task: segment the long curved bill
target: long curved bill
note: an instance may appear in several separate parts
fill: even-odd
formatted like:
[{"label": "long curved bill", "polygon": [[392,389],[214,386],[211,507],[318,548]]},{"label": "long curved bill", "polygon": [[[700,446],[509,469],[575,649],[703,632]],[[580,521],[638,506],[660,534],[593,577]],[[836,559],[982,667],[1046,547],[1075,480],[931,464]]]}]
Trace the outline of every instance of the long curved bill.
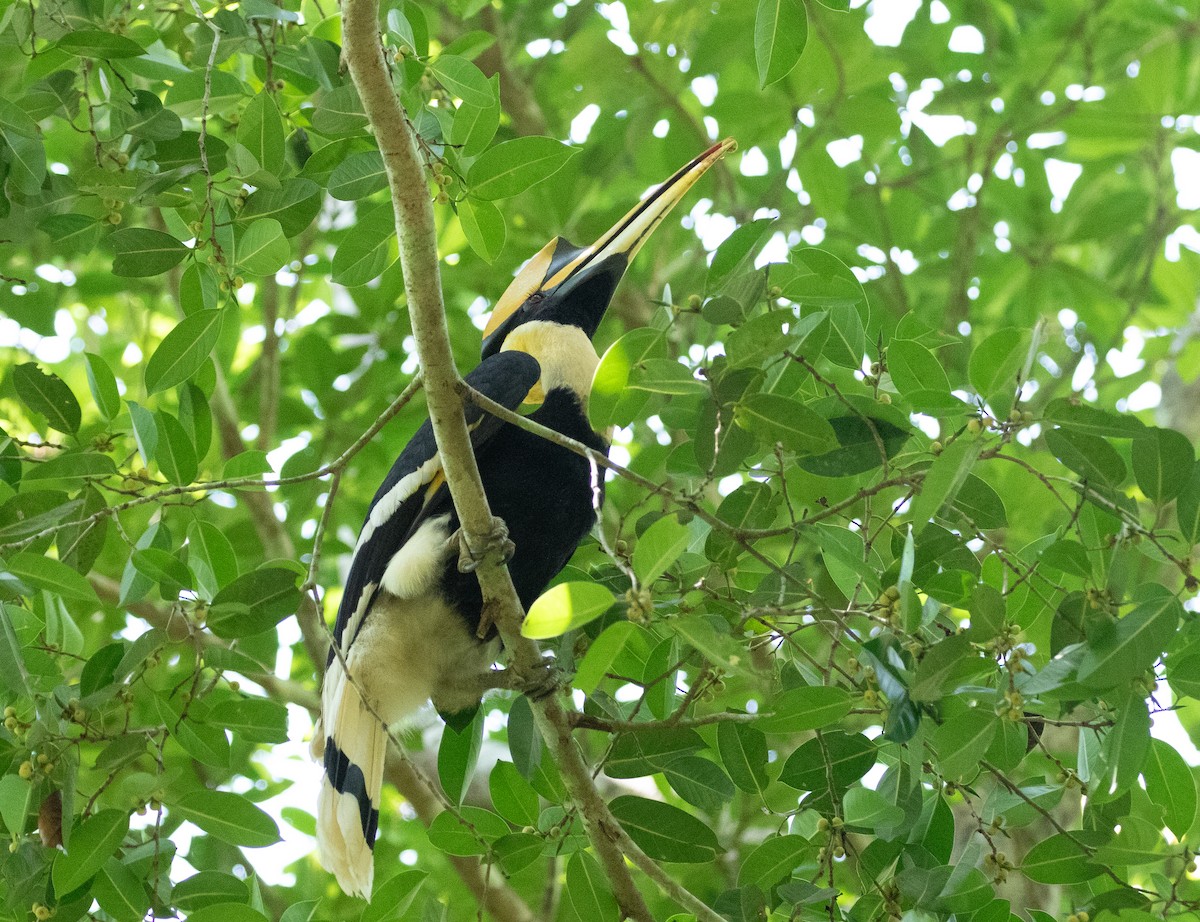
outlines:
[{"label": "long curved bill", "polygon": [[[484,355],[497,351],[504,337],[515,326],[534,318],[530,299],[539,292],[545,297],[535,299],[538,315],[544,314],[550,305],[541,306],[561,288],[565,293],[576,288],[594,274],[616,274],[616,280],[656,228],[699,179],[725,154],[736,149],[736,142],[730,137],[714,145],[682,167],[663,183],[656,187],[618,222],[589,247],[578,247],[561,237],[556,237],[527,263],[497,303],[484,332]],[[593,333],[601,318],[597,316],[589,334]]]}]

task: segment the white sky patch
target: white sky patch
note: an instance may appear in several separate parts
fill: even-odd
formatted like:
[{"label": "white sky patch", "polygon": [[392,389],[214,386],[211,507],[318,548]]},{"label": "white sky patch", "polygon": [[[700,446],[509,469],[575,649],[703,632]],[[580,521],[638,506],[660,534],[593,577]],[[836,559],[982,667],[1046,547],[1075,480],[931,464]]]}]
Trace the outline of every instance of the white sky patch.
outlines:
[{"label": "white sky patch", "polygon": [[581,145],[586,142],[591,130],[601,113],[600,107],[593,103],[588,105],[572,120],[569,135],[572,142]]},{"label": "white sky patch", "polygon": [[1055,131],[1053,132],[1042,132],[1031,134],[1027,140],[1026,145],[1030,150],[1045,149],[1063,144],[1067,139],[1066,133],[1062,131]]},{"label": "white sky patch", "polygon": [[743,476],[740,474],[731,474],[721,479],[718,483],[718,493],[722,496],[727,496],[743,484]]},{"label": "white sky patch", "polygon": [[750,148],[743,153],[739,167],[741,175],[750,177],[767,175],[769,168],[769,163],[763,151],[759,147],[755,146]]},{"label": "white sky patch", "polygon": [[928,78],[921,82],[920,87],[909,95],[901,113],[902,133],[906,135],[914,125],[924,132],[936,146],[944,146],[949,140],[965,134],[974,135],[977,129],[976,124],[957,115],[929,115],[923,111],[933,100],[936,93],[944,88],[944,84],[938,79]]},{"label": "white sky patch", "polygon": [[922,0],[874,0],[869,6],[869,14],[864,23],[864,30],[873,43],[882,47],[897,47],[901,42],[904,31],[920,9]]},{"label": "white sky patch", "polygon": [[1124,333],[1124,341],[1121,350],[1110,350],[1105,357],[1117,378],[1126,377],[1142,370],[1146,363],[1140,358],[1145,342],[1145,338],[1141,330],[1135,327],[1127,327]]},{"label": "white sky patch", "polygon": [[985,49],[984,35],[974,26],[968,25],[959,25],[954,28],[948,43],[949,50],[953,52],[972,54],[982,54]]},{"label": "white sky patch", "polygon": [[776,231],[764,246],[755,260],[755,269],[761,268],[768,264],[786,262],[789,249],[787,239],[783,233]]},{"label": "white sky patch", "polygon": [[863,135],[855,135],[850,137],[836,140],[826,144],[827,153],[839,168],[843,168],[851,163],[861,159],[863,148]]},{"label": "white sky patch", "polygon": [[1172,152],[1171,159],[1177,193],[1177,204],[1180,208],[1190,210],[1200,209],[1200,151],[1177,146]]},{"label": "white sky patch", "polygon": [[1180,248],[1185,247],[1200,254],[1200,231],[1191,225],[1182,225],[1167,238],[1165,249],[1167,260],[1177,262],[1181,256]]},{"label": "white sky patch", "polygon": [[1047,158],[1045,165],[1047,181],[1053,196],[1051,204],[1051,210],[1057,213],[1068,196],[1074,184],[1082,174],[1083,168],[1081,164],[1064,161],[1053,158]]},{"label": "white sky patch", "polygon": [[1136,412],[1157,408],[1161,404],[1162,392],[1161,387],[1155,382],[1147,381],[1134,390],[1124,402],[1126,406],[1117,409],[1132,412]]},{"label": "white sky patch", "polygon": [[607,32],[608,39],[626,54],[632,56],[637,54],[639,50],[637,43],[632,39],[628,14],[624,3],[618,0],[613,3],[600,3],[597,8],[600,13],[614,27]]},{"label": "white sky patch", "polygon": [[525,49],[526,53],[532,58],[539,59],[545,56],[550,52],[552,45],[552,40],[548,38],[538,38],[526,44]]},{"label": "white sky patch", "polygon": [[930,22],[934,24],[943,24],[949,21],[951,17],[950,11],[941,0],[932,0],[929,12]]},{"label": "white sky patch", "polygon": [[666,119],[660,119],[654,126],[652,130],[653,136],[657,138],[665,138],[669,132],[670,128],[670,122]]},{"label": "white sky patch", "polygon": [[715,102],[718,92],[718,82],[714,75],[708,74],[691,79],[690,88],[702,106],[709,107]]},{"label": "white sky patch", "polygon": [[267,459],[276,475],[280,473],[283,465],[291,456],[306,447],[311,441],[310,433],[303,433],[297,436],[283,440],[278,447],[267,453]]},{"label": "white sky patch", "polygon": [[781,165],[785,170],[791,167],[797,147],[797,135],[795,129],[789,129],[779,143],[779,148]]}]

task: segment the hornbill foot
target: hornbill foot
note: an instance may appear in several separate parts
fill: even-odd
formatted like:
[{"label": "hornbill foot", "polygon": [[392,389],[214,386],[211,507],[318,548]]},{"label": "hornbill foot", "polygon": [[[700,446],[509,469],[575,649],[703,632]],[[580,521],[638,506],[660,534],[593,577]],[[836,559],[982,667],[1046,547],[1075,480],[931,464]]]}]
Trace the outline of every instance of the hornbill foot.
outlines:
[{"label": "hornbill foot", "polygon": [[490,689],[501,689],[519,692],[532,700],[542,700],[557,691],[562,685],[562,672],[550,661],[543,661],[529,670],[520,672],[512,667],[490,671],[484,679]]},{"label": "hornbill foot", "polygon": [[459,548],[458,571],[464,573],[472,573],[488,558],[497,558],[503,563],[508,563],[512,558],[516,550],[515,545],[509,537],[507,527],[501,518],[492,517],[492,528],[487,534],[475,536],[473,545],[466,532],[461,526],[456,533]]}]

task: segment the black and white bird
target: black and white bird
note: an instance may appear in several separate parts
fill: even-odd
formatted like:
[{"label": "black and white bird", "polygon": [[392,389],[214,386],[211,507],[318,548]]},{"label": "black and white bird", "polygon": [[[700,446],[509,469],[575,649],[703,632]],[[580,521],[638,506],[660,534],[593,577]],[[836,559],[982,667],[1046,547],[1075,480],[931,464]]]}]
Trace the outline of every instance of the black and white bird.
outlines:
[{"label": "black and white bird", "polygon": [[[503,672],[491,669],[498,653],[494,627],[480,639],[481,591],[475,574],[460,572],[455,534],[460,524],[445,482],[431,425],[427,420],[401,453],[374,497],[357,542],[337,617],[322,695],[323,715],[314,732],[313,752],[325,768],[317,813],[318,857],[348,894],[370,898],[387,730],[431,701],[440,712],[453,713],[475,706],[486,691],[504,684]],[[598,357],[591,340],[631,259],[664,217],[704,172],[735,144],[731,140],[717,144],[676,172],[591,246],[582,248],[556,237],[525,265],[496,305],[484,333],[481,363],[465,379],[472,388],[511,410],[536,404],[529,418],[602,452],[607,441],[592,429],[585,410]],[[508,566],[522,605],[528,607],[566,563],[594,523],[604,483],[594,484],[589,462],[577,454],[466,405],[466,419],[491,512],[504,521],[515,549]]]}]

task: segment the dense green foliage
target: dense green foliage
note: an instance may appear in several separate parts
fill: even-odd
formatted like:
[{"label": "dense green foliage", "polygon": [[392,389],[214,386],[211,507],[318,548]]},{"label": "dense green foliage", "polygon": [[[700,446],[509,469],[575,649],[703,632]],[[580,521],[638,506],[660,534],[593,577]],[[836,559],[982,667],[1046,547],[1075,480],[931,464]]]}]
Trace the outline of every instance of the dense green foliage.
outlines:
[{"label": "dense green foliage", "polygon": [[[558,656],[577,709],[575,734],[616,817],[649,856],[726,919],[996,920],[1200,918],[1195,771],[1170,744],[1150,737],[1151,715],[1171,708],[1199,742],[1200,645],[1192,551],[1200,536],[1197,393],[1195,216],[1200,80],[1196,0],[1036,0],[922,4],[903,32],[878,29],[900,3],[784,0],[640,3],[618,4],[391,0],[381,27],[398,90],[421,140],[437,215],[449,325],[461,369],[478,360],[479,321],[521,262],[557,233],[584,244],[716,137],[740,141],[639,256],[596,340],[604,352],[589,412],[598,427],[616,426],[616,461],[601,526],[531,616],[530,631]],[[339,57],[340,21],[331,0],[127,3],[104,0],[0,0],[0,679],[7,711],[0,734],[1,918],[140,920],[148,910],[205,920],[476,919],[477,856],[536,918],[615,920],[619,911],[522,697],[495,696],[466,728],[404,733],[404,744],[441,794],[395,770],[417,812],[386,788],[373,905],[344,898],[309,854],[318,768],[302,760],[325,642],[313,600],[331,617],[356,529],[380,477],[423,416],[420,396],[349,454],[416,373],[382,162]],[[636,880],[660,920],[680,910],[640,873]]]}]

